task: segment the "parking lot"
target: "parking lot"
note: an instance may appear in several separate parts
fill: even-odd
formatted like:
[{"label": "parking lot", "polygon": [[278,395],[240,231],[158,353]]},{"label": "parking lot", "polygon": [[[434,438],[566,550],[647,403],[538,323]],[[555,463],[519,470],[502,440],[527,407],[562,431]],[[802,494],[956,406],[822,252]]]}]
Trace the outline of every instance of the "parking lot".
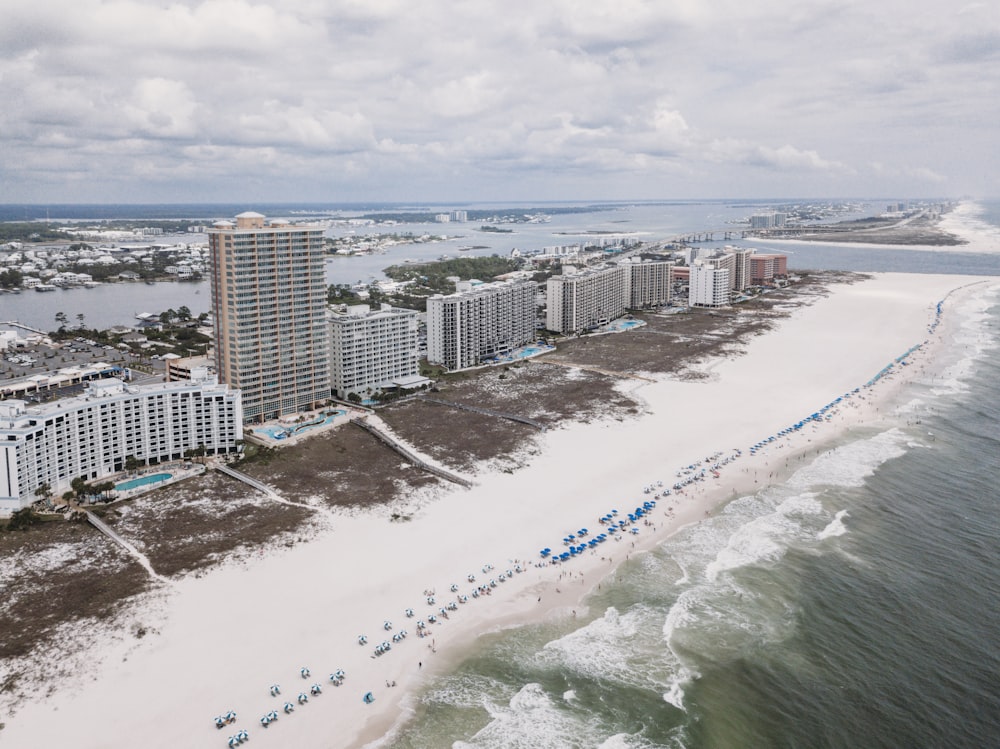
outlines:
[{"label": "parking lot", "polygon": [[[138,366],[142,371],[134,371],[134,379],[146,382],[162,381],[165,367],[163,362],[139,355],[81,337],[50,343],[30,343],[5,351],[0,362],[0,387],[39,375],[48,375],[65,369],[88,368],[101,363],[131,369]],[[52,391],[53,395],[57,394],[61,397],[74,394],[82,388],[78,385],[67,385]],[[27,399],[33,401],[48,400],[42,393]]]}]

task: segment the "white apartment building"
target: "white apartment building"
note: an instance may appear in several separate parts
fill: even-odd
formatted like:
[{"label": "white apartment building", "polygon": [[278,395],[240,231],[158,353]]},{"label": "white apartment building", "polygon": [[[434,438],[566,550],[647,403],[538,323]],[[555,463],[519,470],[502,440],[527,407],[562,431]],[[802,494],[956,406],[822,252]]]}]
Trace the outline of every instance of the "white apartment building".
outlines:
[{"label": "white apartment building", "polygon": [[512,280],[503,282],[475,285],[470,282],[460,282],[456,293],[449,295],[434,295],[427,300],[427,331],[428,361],[451,370],[459,370],[479,365],[490,359],[507,353],[534,340],[535,334],[537,283],[525,280]]},{"label": "white apartment building", "polygon": [[324,228],[316,226],[292,225],[283,220],[274,220],[265,226],[264,216],[249,211],[236,217],[236,222],[219,221],[208,231],[212,273],[212,301],[216,340],[216,370],[220,380],[242,391],[244,418],[249,422],[261,422],[315,408],[330,398],[329,332],[326,320],[326,285],[324,269]]},{"label": "white apartment building", "polygon": [[117,378],[90,382],[82,395],[30,407],[23,400],[0,400],[0,512],[12,512],[36,502],[35,489],[46,483],[56,496],[66,491],[77,477],[92,481],[123,471],[127,456],[143,462],[183,459],[185,452],[203,446],[209,455],[235,452],[242,437],[242,412],[240,392],[223,385],[202,369],[189,381],[130,387]]},{"label": "white apartment building", "polygon": [[374,310],[367,305],[349,305],[344,312],[329,312],[331,336],[331,387],[341,399],[353,393],[361,394],[369,389],[374,390],[384,389],[394,381],[419,375],[418,334],[418,313],[414,310],[396,308],[383,304],[380,309]]},{"label": "white apartment building", "polygon": [[622,263],[628,268],[628,295],[626,307],[630,309],[642,309],[667,305],[671,299],[672,269],[674,265],[674,261],[654,261],[650,260],[640,261],[636,259]]},{"label": "white apartment building", "polygon": [[546,329],[563,334],[573,334],[598,327],[624,315],[629,298],[629,289],[631,282],[631,273],[627,263],[579,272],[569,266],[564,266],[562,275],[551,277],[547,282],[547,294]]},{"label": "white apartment building", "polygon": [[689,290],[689,305],[693,307],[719,307],[729,305],[731,298],[731,278],[732,272],[727,262],[720,262],[719,258],[712,259],[699,259],[690,267]]}]

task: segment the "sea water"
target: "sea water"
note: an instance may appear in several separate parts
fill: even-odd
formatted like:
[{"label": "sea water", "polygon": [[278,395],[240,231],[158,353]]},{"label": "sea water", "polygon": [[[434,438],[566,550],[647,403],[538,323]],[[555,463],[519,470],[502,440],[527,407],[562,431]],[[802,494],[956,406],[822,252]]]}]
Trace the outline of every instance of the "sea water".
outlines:
[{"label": "sea water", "polygon": [[729,502],[710,517],[682,531],[648,554],[632,558],[587,601],[589,616],[521,627],[481,638],[476,653],[416,696],[411,717],[379,745],[398,749],[594,747],[599,749],[770,747],[987,747],[1000,745],[1000,504],[1000,298],[996,295],[964,321],[945,371],[907,385],[898,413],[881,425],[860,429],[797,461],[787,482]]}]

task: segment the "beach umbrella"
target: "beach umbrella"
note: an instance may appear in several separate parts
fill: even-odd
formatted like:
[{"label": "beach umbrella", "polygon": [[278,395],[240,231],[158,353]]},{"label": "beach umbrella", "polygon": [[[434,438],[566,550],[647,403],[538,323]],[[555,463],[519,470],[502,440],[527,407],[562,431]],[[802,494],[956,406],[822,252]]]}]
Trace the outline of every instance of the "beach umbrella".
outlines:
[{"label": "beach umbrella", "polygon": [[274,684],[270,686],[270,692],[271,696],[275,696],[279,694],[280,694],[280,688],[278,684]]},{"label": "beach umbrella", "polygon": [[405,613],[406,617],[411,618],[414,616],[414,612],[412,608],[407,608],[404,613]]},{"label": "beach umbrella", "polygon": [[221,716],[218,716],[214,718],[215,725],[216,723],[217,728],[221,729],[225,724],[225,722]]},{"label": "beach umbrella", "polygon": [[391,621],[387,620],[385,620],[383,625],[385,630],[388,631],[392,629],[392,625]]},{"label": "beach umbrella", "polygon": [[369,691],[363,696],[363,700],[366,704],[370,704],[374,701],[374,697],[373,693]]},{"label": "beach umbrella", "polygon": [[304,693],[299,693],[297,700],[299,704],[303,704],[307,702],[308,701],[308,697],[309,696]]},{"label": "beach umbrella", "polygon": [[367,637],[364,635],[360,635],[359,634],[358,639],[359,644],[363,645],[367,643]]},{"label": "beach umbrella", "polygon": [[288,714],[294,711],[294,707],[292,703],[288,702],[285,702],[283,707],[284,713]]},{"label": "beach umbrella", "polygon": [[310,670],[306,667],[302,667],[300,670],[300,674],[303,679],[307,678],[310,674]]}]

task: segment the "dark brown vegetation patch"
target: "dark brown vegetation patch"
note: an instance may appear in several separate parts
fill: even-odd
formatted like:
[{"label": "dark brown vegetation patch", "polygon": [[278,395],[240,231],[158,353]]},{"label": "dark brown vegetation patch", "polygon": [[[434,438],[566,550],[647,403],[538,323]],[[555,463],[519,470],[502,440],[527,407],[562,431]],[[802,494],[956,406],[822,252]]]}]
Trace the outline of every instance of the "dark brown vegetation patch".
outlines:
[{"label": "dark brown vegetation patch", "polygon": [[172,576],[207,567],[237,548],[254,548],[293,533],[316,514],[308,509],[274,502],[262,493],[223,474],[209,472],[172,487],[166,487],[102,512],[104,520],[120,534],[138,547],[149,559],[154,569],[161,575]]},{"label": "dark brown vegetation patch", "polygon": [[398,494],[415,488],[438,484],[439,480],[413,466],[398,454],[361,429],[348,425],[327,433],[316,436],[290,447],[265,450],[252,461],[240,466],[241,470],[273,487],[285,498],[298,501],[307,501],[317,498],[330,506],[367,506],[392,501]]},{"label": "dark brown vegetation patch", "polygon": [[[0,533],[0,588],[3,592],[3,604],[0,609],[0,659],[22,656],[52,635],[58,625],[75,620],[106,619],[117,613],[125,600],[149,589],[148,573],[122,549],[84,522],[55,521],[33,526],[30,530]],[[8,685],[0,685],[0,691],[6,691]]]}]

